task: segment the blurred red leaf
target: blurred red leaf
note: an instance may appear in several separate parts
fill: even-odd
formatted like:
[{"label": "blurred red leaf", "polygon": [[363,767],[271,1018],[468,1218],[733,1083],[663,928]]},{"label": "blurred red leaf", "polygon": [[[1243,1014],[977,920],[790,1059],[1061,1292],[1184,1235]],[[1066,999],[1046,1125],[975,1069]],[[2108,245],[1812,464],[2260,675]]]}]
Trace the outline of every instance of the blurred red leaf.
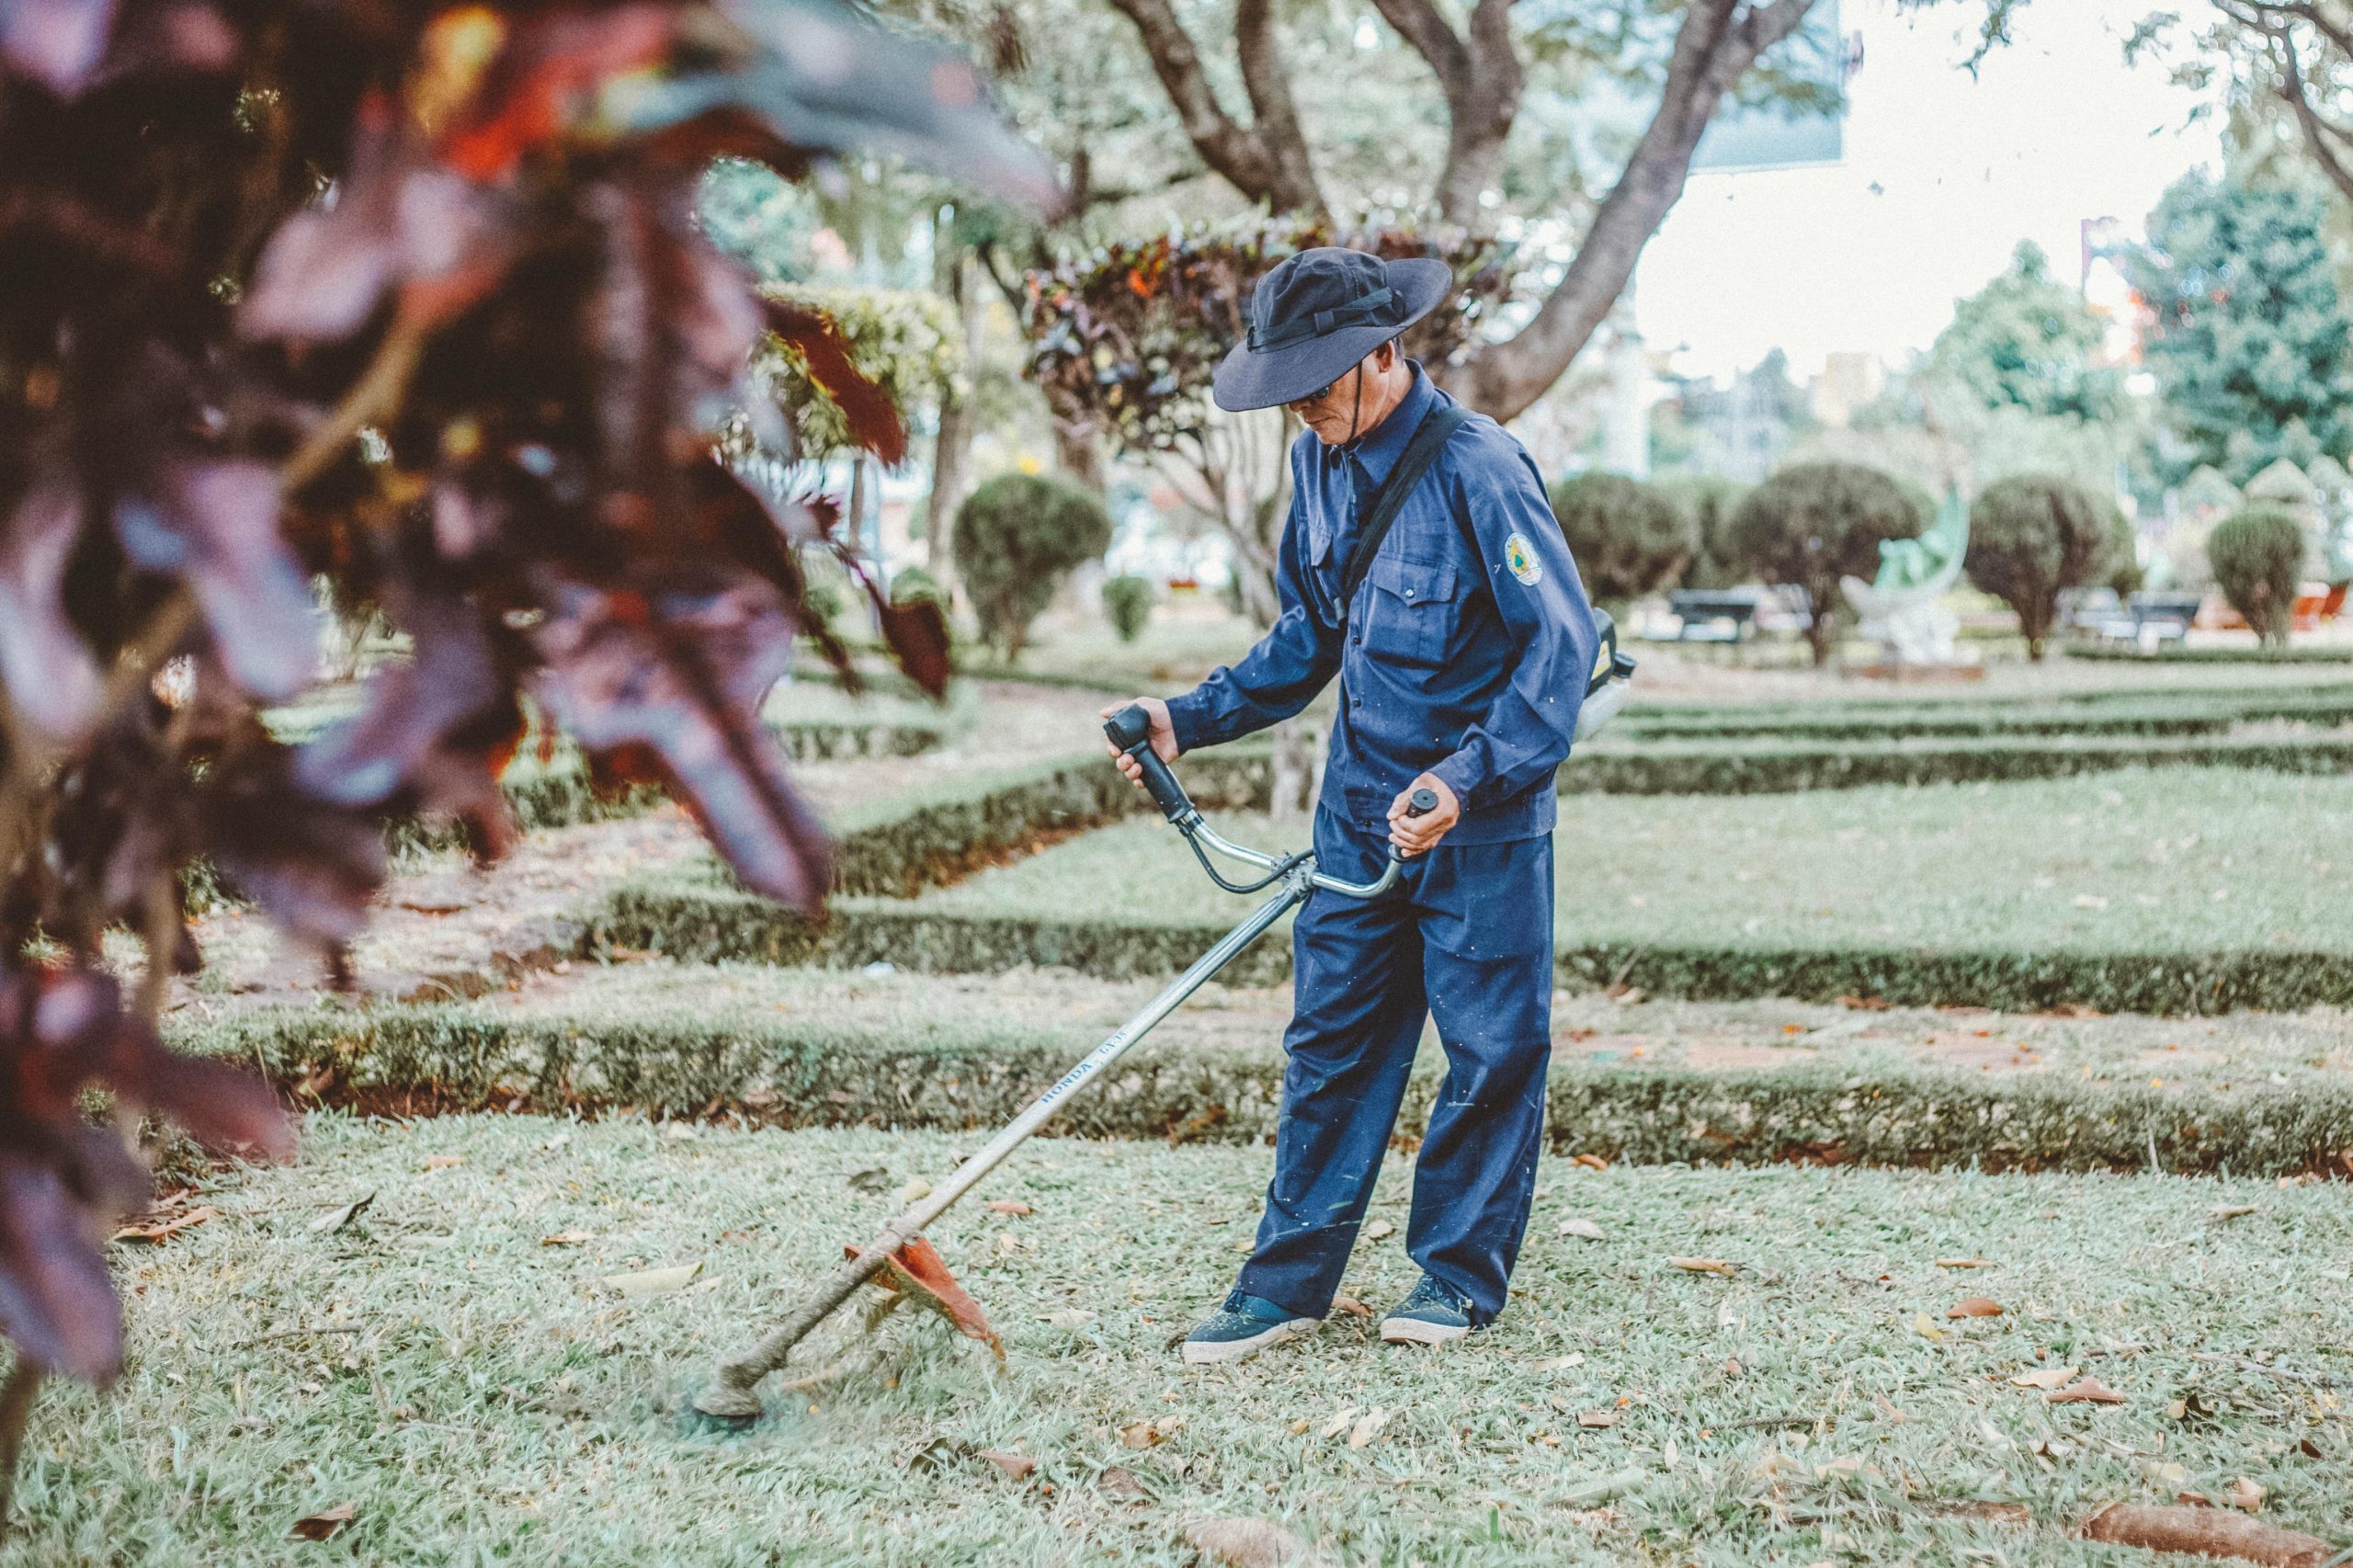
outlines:
[{"label": "blurred red leaf", "polygon": [[791,625],[774,589],[749,578],[702,577],[646,597],[565,583],[552,584],[546,596],[559,607],[534,635],[547,664],[540,687],[564,726],[592,753],[650,751],[744,883],[767,896],[813,913],[830,882],[831,844],[784,774],[781,744],[758,719],[759,705],[789,665]]},{"label": "blurred red leaf", "polygon": [[893,467],[906,458],[907,434],[902,418],[882,390],[858,369],[834,320],[813,305],[765,297],[762,301],[770,332],[804,364],[811,380],[840,406],[852,440]]}]

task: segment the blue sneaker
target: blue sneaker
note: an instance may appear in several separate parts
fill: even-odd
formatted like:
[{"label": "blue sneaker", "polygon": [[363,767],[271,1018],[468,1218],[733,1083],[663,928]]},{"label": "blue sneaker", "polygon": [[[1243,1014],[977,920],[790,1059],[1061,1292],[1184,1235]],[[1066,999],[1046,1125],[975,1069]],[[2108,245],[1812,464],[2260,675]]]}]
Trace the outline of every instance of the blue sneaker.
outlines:
[{"label": "blue sneaker", "polygon": [[1427,1272],[1410,1295],[1382,1318],[1380,1335],[1385,1341],[1435,1346],[1464,1337],[1473,1331],[1468,1312],[1470,1303]]},{"label": "blue sneaker", "polygon": [[1228,1296],[1222,1309],[1206,1319],[1188,1335],[1182,1346],[1183,1361],[1188,1364],[1208,1364],[1245,1359],[1268,1347],[1311,1333],[1320,1326],[1320,1319],[1295,1316],[1287,1308],[1236,1290]]}]

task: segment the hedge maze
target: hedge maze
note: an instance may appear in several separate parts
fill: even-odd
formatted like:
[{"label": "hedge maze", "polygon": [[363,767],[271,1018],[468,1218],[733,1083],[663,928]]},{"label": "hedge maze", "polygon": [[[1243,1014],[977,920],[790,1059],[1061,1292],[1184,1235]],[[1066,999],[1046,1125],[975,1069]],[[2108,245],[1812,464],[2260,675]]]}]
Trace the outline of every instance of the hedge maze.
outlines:
[{"label": "hedge maze", "polygon": [[[1759,1046],[1736,1062],[1610,1059],[1564,1049],[1553,1075],[1552,1147],[1645,1162],[1839,1163],[2289,1174],[2328,1167],[2353,1144],[2353,1094],[2337,1063],[2288,1052],[2184,1076],[2100,1058],[1993,1074],[1870,1045],[1881,1009],[1988,1010],[1992,1034],[2032,1032],[2040,1018],[2135,1013],[2203,1021],[2353,1006],[2353,918],[2329,892],[2328,845],[2353,809],[2353,688],[2317,684],[2122,693],[2005,704],[1968,699],[1640,710],[1563,772],[1558,983],[1567,994],[1608,993],[1639,1019],[1643,1001],[1844,1003],[1857,1025],[1813,1024],[1779,1057]],[[445,1107],[733,1111],[778,1125],[981,1128],[1003,1119],[1108,1030],[995,995],[985,1006],[945,1001],[952,977],[1034,976],[1041,996],[1059,983],[1145,987],[1199,956],[1248,905],[1208,889],[1168,831],[1095,756],[942,780],[852,811],[840,822],[836,894],[825,921],[806,922],[737,888],[707,858],[585,893],[568,938],[587,967],[568,984],[454,1004],[253,1009],[183,1032],[193,1045],[264,1062],[283,1083],[328,1082],[353,1104],[412,1095]],[[1271,1134],[1281,1076],[1275,1011],[1242,1043],[1167,1031],[1070,1116],[1074,1134],[1256,1142]],[[1268,756],[1245,745],[1187,760],[1188,784],[1247,842],[1282,842],[1265,818]],[[645,798],[602,798],[560,759],[510,776],[518,810],[536,826],[643,808]],[[1222,977],[1244,992],[1288,978],[1289,946],[1277,932]],[[780,999],[748,1009],[710,1000],[767,986]],[[1427,1051],[1415,1094],[1426,1104],[1437,1066]],[[876,1017],[876,986],[902,999]]]}]

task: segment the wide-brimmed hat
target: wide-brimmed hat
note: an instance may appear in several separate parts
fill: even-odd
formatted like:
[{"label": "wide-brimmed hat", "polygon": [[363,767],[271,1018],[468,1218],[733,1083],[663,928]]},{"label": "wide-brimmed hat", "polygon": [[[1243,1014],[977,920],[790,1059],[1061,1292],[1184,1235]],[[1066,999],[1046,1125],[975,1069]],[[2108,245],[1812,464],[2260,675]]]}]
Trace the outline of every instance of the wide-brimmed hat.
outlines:
[{"label": "wide-brimmed hat", "polygon": [[1221,361],[1213,379],[1214,401],[1228,412],[1269,407],[1305,398],[1347,373],[1358,361],[1442,302],[1455,287],[1451,268],[1440,259],[1414,257],[1391,260],[1343,247],[1315,247],[1288,257],[1259,281],[1249,301],[1249,334]]}]

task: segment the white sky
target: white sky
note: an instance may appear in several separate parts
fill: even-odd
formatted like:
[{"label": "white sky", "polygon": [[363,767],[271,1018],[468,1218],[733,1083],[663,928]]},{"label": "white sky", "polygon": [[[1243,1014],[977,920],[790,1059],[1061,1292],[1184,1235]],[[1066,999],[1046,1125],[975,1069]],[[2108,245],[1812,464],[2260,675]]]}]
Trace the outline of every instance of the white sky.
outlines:
[{"label": "white sky", "polygon": [[1893,364],[1929,344],[1949,319],[1952,303],[2003,269],[2018,239],[2038,241],[2065,280],[2076,278],[2080,219],[2119,216],[2134,234],[2165,187],[2184,170],[2219,156],[2219,130],[2211,119],[2186,125],[2197,97],[2170,85],[2160,64],[2124,65],[2120,41],[2144,6],[2087,0],[2034,0],[2018,13],[2013,43],[1990,54],[1974,80],[1960,65],[1970,51],[1965,30],[1983,11],[1971,0],[1898,16],[1891,0],[1844,0],[1841,25],[1863,38],[1864,65],[1851,80],[1843,165],[1836,167],[1695,176],[1640,264],[1635,301],[1639,328],[1654,349],[1686,346],[1672,362],[1679,373],[1724,376],[1782,347],[1802,381],[1834,350],[1872,351]]}]

